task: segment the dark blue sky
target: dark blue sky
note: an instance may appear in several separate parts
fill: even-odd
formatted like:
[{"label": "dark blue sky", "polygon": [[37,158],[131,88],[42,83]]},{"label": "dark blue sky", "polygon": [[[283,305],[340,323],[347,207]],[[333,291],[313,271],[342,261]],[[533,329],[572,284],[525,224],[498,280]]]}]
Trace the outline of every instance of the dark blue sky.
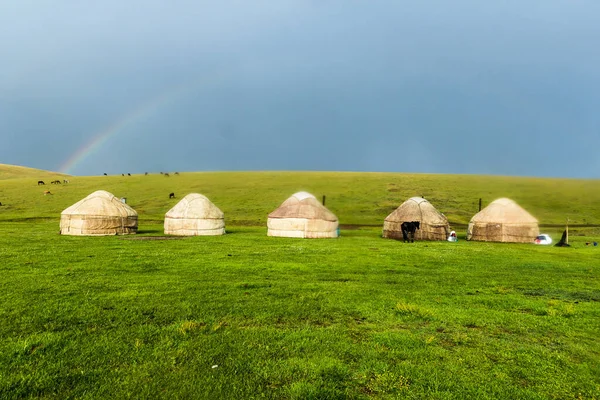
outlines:
[{"label": "dark blue sky", "polygon": [[459,173],[600,178],[600,50],[600,2],[580,0],[483,2],[479,0],[433,1],[240,1],[106,1],[98,2],[26,0],[0,3],[0,162],[57,171],[100,134],[119,127],[71,167],[70,172],[79,175],[152,171],[246,170],[339,170]]}]

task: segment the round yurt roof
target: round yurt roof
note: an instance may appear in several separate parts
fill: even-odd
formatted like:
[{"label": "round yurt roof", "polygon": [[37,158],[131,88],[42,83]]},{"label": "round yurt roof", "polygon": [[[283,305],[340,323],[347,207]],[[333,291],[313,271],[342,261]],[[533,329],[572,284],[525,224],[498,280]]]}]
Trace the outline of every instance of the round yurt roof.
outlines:
[{"label": "round yurt roof", "polygon": [[102,190],[98,190],[64,210],[61,214],[66,215],[85,215],[108,216],[128,217],[133,216],[137,216],[137,212],[128,205],[124,203],[118,198],[109,192]]},{"label": "round yurt roof", "polygon": [[448,224],[447,218],[425,199],[421,197],[412,197],[404,202],[395,210],[385,218],[385,221],[390,222],[396,222],[415,221],[426,222],[430,224]]},{"label": "round yurt roof", "polygon": [[275,210],[268,215],[269,218],[295,218],[318,219],[329,221],[338,221],[337,217],[317,200],[312,194],[305,192],[297,192],[285,201]]},{"label": "round yurt roof", "polygon": [[223,219],[225,214],[205,196],[197,193],[190,193],[183,198],[172,208],[166,213],[165,217],[169,218],[202,219]]},{"label": "round yurt roof", "polygon": [[511,199],[505,198],[500,198],[492,202],[486,207],[472,217],[471,222],[494,223],[525,224],[539,222],[533,216]]}]

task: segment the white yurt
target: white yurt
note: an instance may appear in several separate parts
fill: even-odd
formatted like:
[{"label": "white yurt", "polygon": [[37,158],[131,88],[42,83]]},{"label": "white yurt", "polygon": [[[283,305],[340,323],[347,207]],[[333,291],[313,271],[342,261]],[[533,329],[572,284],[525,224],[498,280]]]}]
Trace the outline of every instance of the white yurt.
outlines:
[{"label": "white yurt", "polygon": [[203,195],[195,193],[190,193],[183,198],[172,208],[166,213],[164,221],[164,234],[183,236],[204,236],[221,235],[225,234],[225,225],[223,212],[206,197]]},{"label": "white yurt", "polygon": [[137,233],[138,227],[138,215],[136,211],[109,192],[103,190],[99,190],[92,193],[83,199],[64,210],[61,214],[60,227],[60,234],[65,235],[78,235],[93,236],[116,235],[133,234]]},{"label": "white yurt", "polygon": [[428,201],[421,197],[412,197],[404,202],[395,210],[385,218],[383,229],[383,238],[403,239],[401,224],[405,222],[420,221],[420,226],[415,233],[415,240],[429,240],[434,241],[438,240],[442,241],[446,240],[450,231],[447,218],[441,213]]},{"label": "white yurt", "polygon": [[535,218],[511,199],[505,198],[500,198],[492,202],[482,210],[473,216],[468,226],[467,233],[467,240],[481,241],[502,242],[532,243],[539,234],[539,228],[537,219]]},{"label": "white yurt", "polygon": [[338,218],[315,198],[312,194],[305,192],[297,192],[281,204],[278,208],[268,215],[268,236],[290,237],[301,238],[335,238],[339,236],[338,222]]}]

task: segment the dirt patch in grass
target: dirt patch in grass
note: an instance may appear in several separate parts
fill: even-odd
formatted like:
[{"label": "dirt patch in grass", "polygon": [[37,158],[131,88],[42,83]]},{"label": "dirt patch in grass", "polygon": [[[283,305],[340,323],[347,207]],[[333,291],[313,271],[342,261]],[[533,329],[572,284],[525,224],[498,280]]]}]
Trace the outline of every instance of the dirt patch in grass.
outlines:
[{"label": "dirt patch in grass", "polygon": [[121,240],[179,240],[184,239],[184,237],[172,236],[130,236],[128,237],[120,237]]},{"label": "dirt patch in grass", "polygon": [[339,224],[339,228],[345,230],[358,230],[362,228],[368,228],[379,227],[380,225],[359,224],[358,224]]}]

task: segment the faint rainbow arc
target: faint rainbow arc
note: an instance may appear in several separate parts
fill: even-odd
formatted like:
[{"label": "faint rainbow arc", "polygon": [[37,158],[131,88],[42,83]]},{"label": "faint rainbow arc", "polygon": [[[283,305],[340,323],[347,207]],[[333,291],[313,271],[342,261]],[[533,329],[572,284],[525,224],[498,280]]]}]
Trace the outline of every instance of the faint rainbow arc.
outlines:
[{"label": "faint rainbow arc", "polygon": [[94,134],[90,140],[78,149],[59,167],[59,171],[65,173],[71,173],[73,168],[86,158],[97,151],[113,136],[128,126],[142,119],[161,106],[176,98],[185,91],[186,87],[181,85],[163,92],[159,95],[128,112],[122,116],[116,121],[106,128]]},{"label": "faint rainbow arc", "polygon": [[123,131],[126,127],[134,124],[150,114],[153,111],[173,100],[177,99],[181,94],[203,87],[219,85],[224,81],[233,76],[246,76],[264,72],[265,60],[256,59],[233,65],[231,68],[224,68],[187,83],[174,86],[168,89],[150,100],[145,102],[123,115],[109,126],[93,135],[91,139],[75,151],[65,162],[61,164],[58,170],[64,173],[71,173],[74,168],[85,159],[99,150],[107,142],[119,132]]}]

